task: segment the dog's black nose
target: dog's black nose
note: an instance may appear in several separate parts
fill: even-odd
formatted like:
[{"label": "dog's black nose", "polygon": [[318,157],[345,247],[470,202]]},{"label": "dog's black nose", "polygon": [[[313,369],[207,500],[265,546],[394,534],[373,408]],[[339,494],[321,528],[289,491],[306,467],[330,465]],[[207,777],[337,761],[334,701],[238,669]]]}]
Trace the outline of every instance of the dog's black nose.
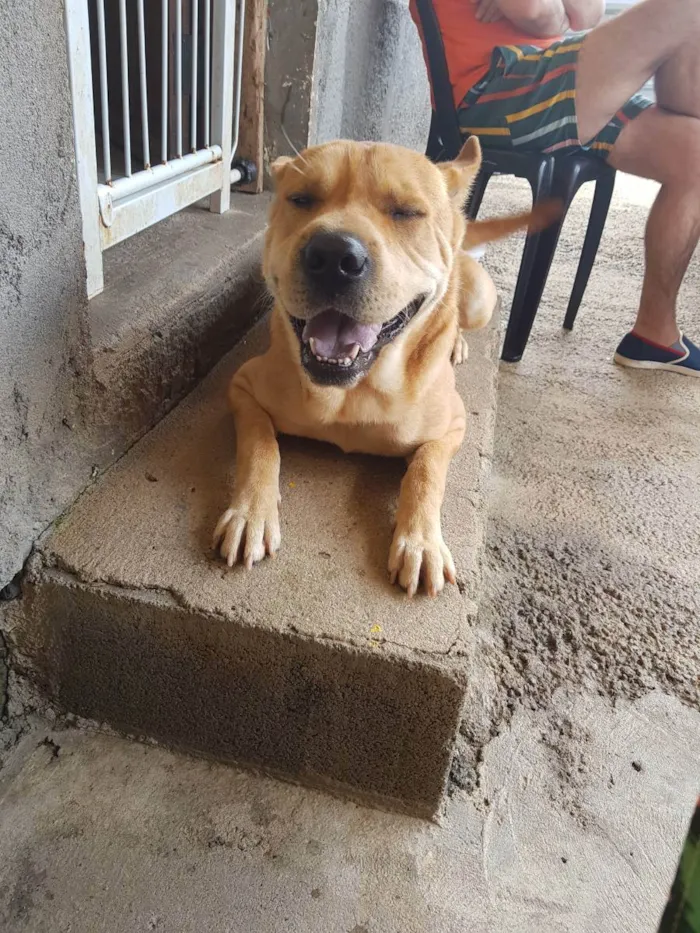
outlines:
[{"label": "dog's black nose", "polygon": [[358,283],[367,276],[370,266],[370,259],[367,249],[359,239],[347,233],[338,232],[332,233],[316,233],[308,242],[302,251],[302,263],[307,276],[314,282],[327,289],[338,290]]}]

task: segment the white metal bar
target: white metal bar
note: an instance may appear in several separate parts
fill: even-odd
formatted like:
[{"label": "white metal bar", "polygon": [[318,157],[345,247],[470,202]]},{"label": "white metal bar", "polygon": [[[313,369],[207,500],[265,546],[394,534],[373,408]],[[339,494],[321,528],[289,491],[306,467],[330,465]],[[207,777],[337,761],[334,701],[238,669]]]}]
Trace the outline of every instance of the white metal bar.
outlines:
[{"label": "white metal bar", "polygon": [[[170,179],[154,188],[150,188],[132,197],[119,202],[113,207],[110,226],[101,225],[100,233],[103,250],[123,240],[198,201],[215,191],[221,191],[222,184],[223,167],[226,163],[218,161],[213,164],[201,167],[186,175]],[[110,187],[106,193],[112,192]]]},{"label": "white metal bar", "polygon": [[[236,0],[218,0],[214,7],[213,21],[211,132],[213,142],[221,147],[223,164],[230,170],[231,155],[234,84],[234,55],[236,12]],[[211,196],[210,207],[211,211],[222,214],[230,208],[230,171],[223,172],[221,189]]]},{"label": "white metal bar", "polygon": [[168,12],[169,0],[162,0],[162,4],[161,63],[161,159],[163,163],[167,163],[168,157],[168,103],[169,99],[168,88],[168,63],[169,35]]},{"label": "white metal bar", "polygon": [[186,174],[204,165],[218,162],[221,158],[221,147],[213,146],[207,149],[202,149],[194,153],[185,154],[182,159],[175,160],[164,164],[157,164],[146,170],[137,172],[131,176],[117,179],[110,186],[99,185],[98,190],[103,197],[109,192],[113,204],[167,181]]},{"label": "white metal bar", "polygon": [[[100,238],[99,205],[97,194],[97,164],[94,123],[94,112],[90,44],[90,30],[87,0],[65,0],[65,19],[68,50],[68,61],[73,113],[74,140],[79,200],[81,209],[86,275],[87,297],[91,298],[102,291],[104,286],[102,254]],[[98,1],[98,11],[102,4]]]},{"label": "white metal bar", "polygon": [[232,162],[238,147],[240,132],[240,121],[242,88],[243,44],[244,36],[245,14],[245,0],[239,0],[238,32],[236,53],[235,70],[235,103],[233,121],[233,140],[231,146],[231,151],[230,162]]},{"label": "white metal bar", "polygon": [[144,0],[138,0],[137,10],[138,24],[139,64],[141,107],[142,137],[143,155],[145,167],[150,168],[150,147],[148,117],[147,82],[146,69],[145,32],[144,21]]},{"label": "white metal bar", "polygon": [[[110,183],[112,174],[111,165],[111,155],[109,121],[106,43],[105,23],[104,0],[97,0],[97,16],[98,50],[100,78],[101,112],[104,172],[106,182]],[[87,61],[91,60],[89,55]]]},{"label": "white metal bar", "polygon": [[191,118],[190,147],[192,152],[196,152],[197,148],[197,109],[198,87],[198,47],[199,15],[198,0],[191,0],[192,4],[192,72],[190,106]]},{"label": "white metal bar", "polygon": [[204,146],[210,146],[210,122],[211,118],[210,109],[210,83],[211,61],[211,0],[204,0],[204,70],[203,79],[204,83],[203,92],[204,128]]},{"label": "white metal bar", "polygon": [[120,42],[123,127],[125,173],[127,177],[132,175],[131,156],[130,119],[129,80],[126,11],[126,0],[119,0]]},{"label": "white metal bar", "polygon": [[175,78],[176,100],[176,154],[179,159],[183,156],[182,134],[182,0],[176,0],[175,49]]}]

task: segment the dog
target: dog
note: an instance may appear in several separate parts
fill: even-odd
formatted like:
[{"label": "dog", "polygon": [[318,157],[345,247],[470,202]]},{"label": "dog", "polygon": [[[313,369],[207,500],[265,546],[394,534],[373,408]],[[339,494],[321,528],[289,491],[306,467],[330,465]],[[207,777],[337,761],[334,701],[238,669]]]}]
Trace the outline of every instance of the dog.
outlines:
[{"label": "dog", "polygon": [[409,463],[401,485],[388,563],[389,577],[413,597],[421,585],[431,597],[456,580],[454,561],[441,532],[441,510],[448,468],[465,435],[467,414],[455,386],[453,367],[467,356],[463,332],[486,326],[498,301],[495,287],[487,272],[465,250],[528,226],[542,229],[556,217],[556,205],[541,205],[528,214],[468,224],[462,209],[481,163],[480,143],[471,137],[455,161],[436,165],[420,154],[394,145],[340,141],[307,149],[295,157],[279,157],[271,167],[275,188],[263,254],[263,276],[274,301],[269,351],[245,363],[233,376],[228,395],[237,430],[236,474],[231,502],[216,526],[213,543],[230,567],[239,562],[248,568],[280,549],[278,433],[333,443],[343,451],[404,458]]}]

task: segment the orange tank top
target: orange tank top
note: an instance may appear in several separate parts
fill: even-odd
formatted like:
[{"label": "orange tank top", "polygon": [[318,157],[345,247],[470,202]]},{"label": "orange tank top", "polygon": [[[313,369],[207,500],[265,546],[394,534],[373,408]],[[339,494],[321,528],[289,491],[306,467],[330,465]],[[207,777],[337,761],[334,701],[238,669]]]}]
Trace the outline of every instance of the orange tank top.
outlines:
[{"label": "orange tank top", "polygon": [[[467,92],[489,69],[494,48],[503,45],[533,45],[545,49],[562,37],[536,38],[522,33],[506,18],[493,23],[483,23],[476,19],[476,5],[469,0],[433,0],[433,5],[440,25],[448,68],[453,88],[455,105],[459,105]],[[420,21],[414,0],[410,0],[411,14],[421,33]]]}]

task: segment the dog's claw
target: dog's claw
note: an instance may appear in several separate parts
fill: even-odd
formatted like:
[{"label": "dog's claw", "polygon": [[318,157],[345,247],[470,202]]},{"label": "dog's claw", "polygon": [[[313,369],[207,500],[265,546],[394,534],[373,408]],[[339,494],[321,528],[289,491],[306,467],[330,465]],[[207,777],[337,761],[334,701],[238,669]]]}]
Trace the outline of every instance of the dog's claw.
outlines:
[{"label": "dog's claw", "polygon": [[234,513],[232,509],[227,509],[220,518],[213,533],[212,546],[216,550],[223,537],[227,526],[233,516]]},{"label": "dog's claw", "polygon": [[233,567],[236,563],[241,563],[248,571],[267,555],[274,556],[280,545],[280,534],[276,494],[271,504],[259,503],[252,506],[233,506],[225,511],[218,522],[213,536],[215,549],[217,548],[229,567]]},{"label": "dog's claw", "polygon": [[392,585],[397,583],[406,591],[407,597],[412,599],[416,595],[422,581],[426,594],[432,598],[436,597],[444,587],[445,581],[454,582],[455,578],[454,564],[451,555],[440,534],[433,531],[423,534],[412,532],[403,534],[397,528],[391,545],[389,561],[389,574]]}]

